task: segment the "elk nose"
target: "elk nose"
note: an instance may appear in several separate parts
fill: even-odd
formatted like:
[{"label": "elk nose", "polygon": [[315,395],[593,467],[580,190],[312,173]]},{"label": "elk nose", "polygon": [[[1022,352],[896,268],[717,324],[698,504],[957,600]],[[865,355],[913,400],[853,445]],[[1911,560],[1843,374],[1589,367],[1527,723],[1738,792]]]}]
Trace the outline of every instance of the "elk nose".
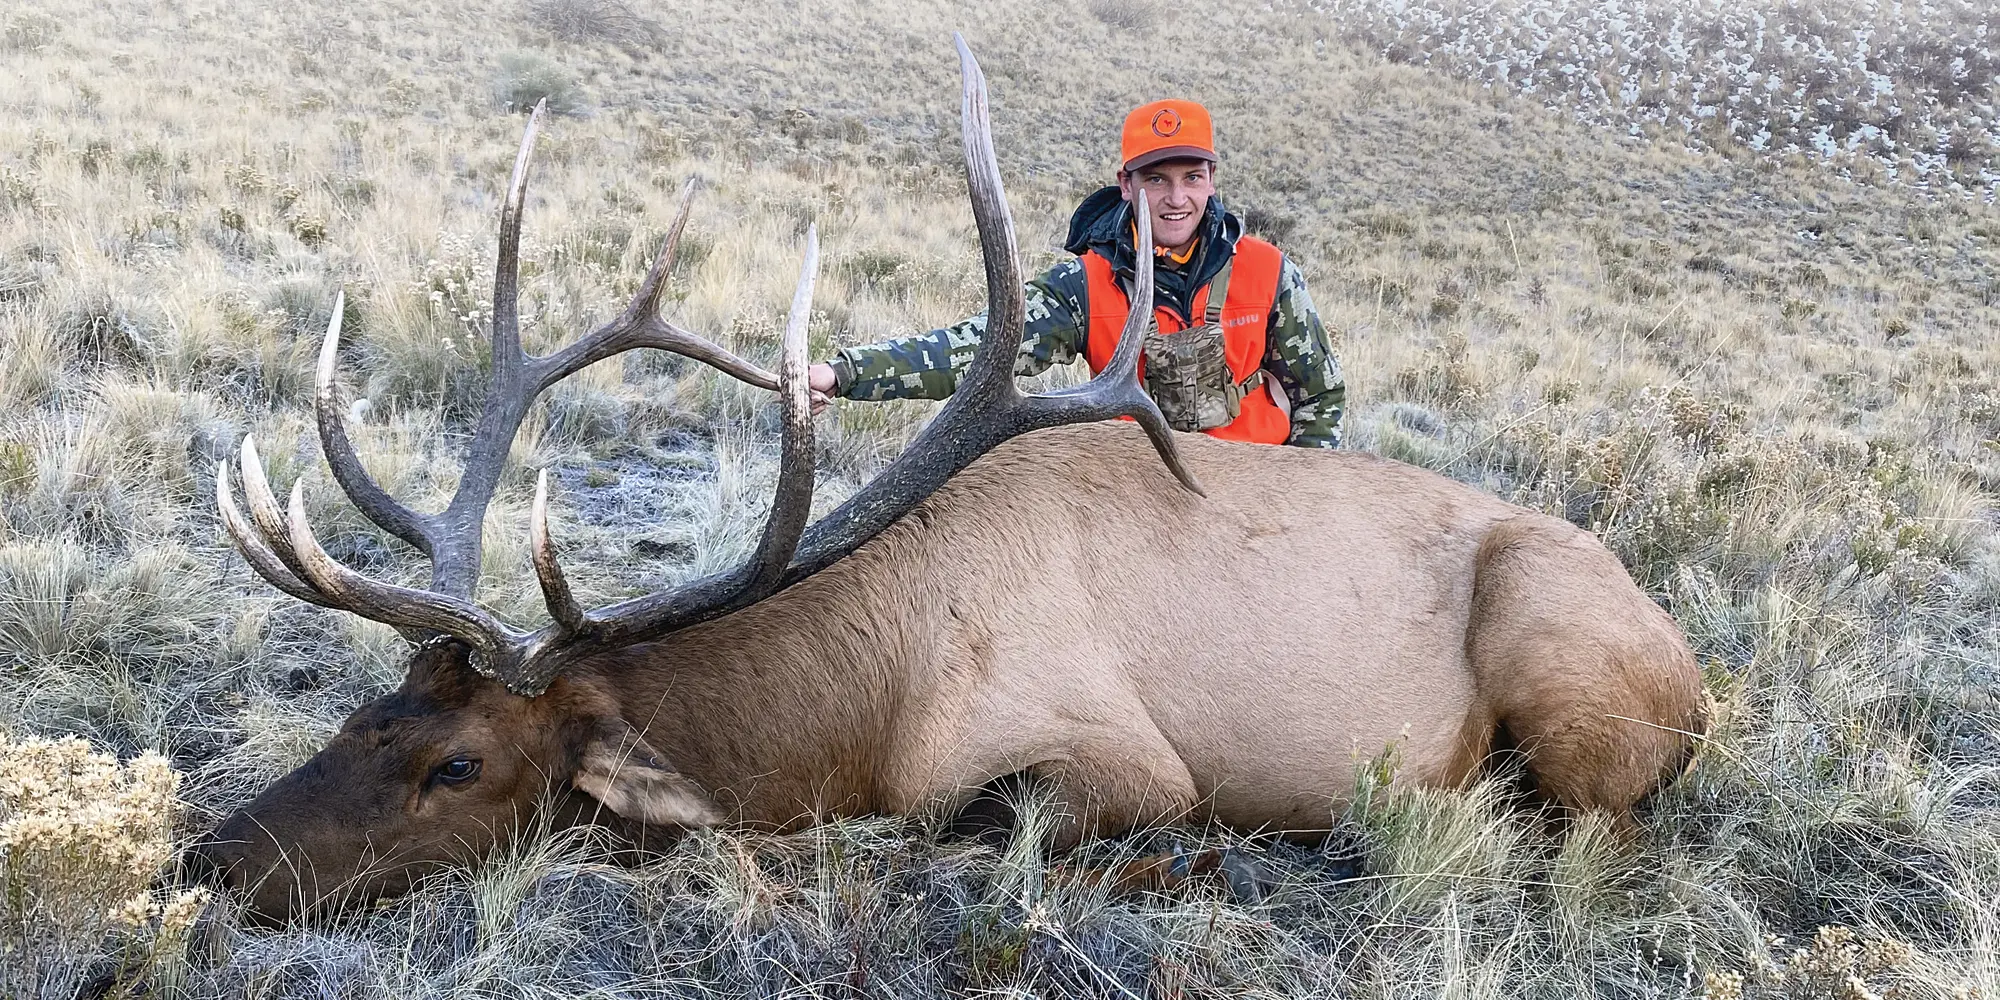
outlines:
[{"label": "elk nose", "polygon": [[239,857],[228,849],[234,845],[218,841],[211,834],[182,852],[178,861],[182,880],[188,883],[203,885],[219,891],[230,891],[238,888]]}]

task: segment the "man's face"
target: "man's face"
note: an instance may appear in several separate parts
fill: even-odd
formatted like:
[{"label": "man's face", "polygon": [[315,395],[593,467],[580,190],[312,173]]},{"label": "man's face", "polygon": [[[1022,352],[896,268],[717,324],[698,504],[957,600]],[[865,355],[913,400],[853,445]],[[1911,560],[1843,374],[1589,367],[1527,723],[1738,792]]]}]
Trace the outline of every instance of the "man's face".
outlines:
[{"label": "man's face", "polygon": [[1202,222],[1207,200],[1214,194],[1214,163],[1199,159],[1176,159],[1159,162],[1130,172],[1120,171],[1118,181],[1125,200],[1132,201],[1136,190],[1145,190],[1151,211],[1154,242],[1158,247],[1181,248],[1194,239]]}]

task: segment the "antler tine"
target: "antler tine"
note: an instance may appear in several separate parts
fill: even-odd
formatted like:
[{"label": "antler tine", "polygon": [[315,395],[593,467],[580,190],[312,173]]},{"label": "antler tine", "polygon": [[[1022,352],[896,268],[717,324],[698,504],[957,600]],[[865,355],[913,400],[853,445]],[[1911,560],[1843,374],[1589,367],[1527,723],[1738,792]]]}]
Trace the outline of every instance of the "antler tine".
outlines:
[{"label": "antler tine", "polygon": [[[260,576],[286,594],[316,606],[345,610],[322,594],[303,578],[303,570],[293,567],[297,561],[287,532],[279,531],[277,543],[259,526],[251,524],[236,505],[231,494],[226,463],[217,462],[217,501],[226,529],[249,564]],[[275,512],[276,503],[263,479],[261,464],[257,464],[254,448],[249,448],[246,457],[265,498],[265,505]],[[410,626],[394,626],[412,642],[421,641],[428,633]],[[245,495],[252,493],[248,481],[254,477],[246,474]]]},{"label": "antler tine", "polygon": [[560,351],[531,360],[531,383],[542,389],[591,364],[632,349],[652,348],[686,356],[722,371],[742,381],[766,389],[778,389],[777,376],[713,342],[664,320],[658,313],[699,182],[692,177],[684,185],[678,210],[651,268],[623,314]]},{"label": "antler tine", "polygon": [[252,436],[247,434],[239,449],[239,462],[243,483],[243,492],[250,506],[251,518],[265,547],[274,552],[291,575],[301,580],[305,579],[304,568],[293,554],[291,537],[284,512],[272,491]]},{"label": "antler tine", "polygon": [[780,373],[780,392],[782,399],[781,464],[778,483],[766,526],[750,565],[747,586],[749,592],[760,596],[777,586],[793,556],[809,518],[814,485],[814,433],[808,373],[807,336],[819,257],[815,224],[808,227],[804,257],[783,340]]},{"label": "antler tine", "polygon": [[526,638],[471,601],[430,591],[413,589],[375,580],[344,566],[325,551],[318,542],[307,519],[302,480],[294,483],[289,505],[289,525],[294,552],[308,581],[330,605],[394,626],[424,629],[456,636],[490,658],[499,657]]},{"label": "antler tine", "polygon": [[[1109,364],[1086,384],[1032,396],[1025,402],[1031,407],[1042,409],[1055,424],[1126,415],[1140,424],[1166,465],[1186,489],[1204,497],[1206,492],[1182,460],[1172,433],[1157,405],[1139,383],[1138,364],[1145,334],[1154,322],[1155,277],[1152,268],[1144,265],[1134,268],[1134,285],[1126,322]],[[1136,229],[1136,247],[1150,247],[1153,241],[1148,194],[1142,189],[1135,191],[1132,210]]]},{"label": "antler tine", "polygon": [[699,186],[699,178],[691,176],[684,182],[677,209],[653,264],[626,311],[626,316],[635,319],[641,315],[658,314],[661,296],[667,286],[672,266],[677,258],[680,244],[691,212],[692,203]]},{"label": "antler tine", "polygon": [[[1120,340],[1103,374],[1136,383],[1138,378],[1138,364],[1145,334],[1154,324],[1155,275],[1153,267],[1135,267],[1134,272],[1134,286],[1126,322],[1120,333]],[[1136,246],[1150,246],[1152,239],[1152,222],[1149,196],[1142,186],[1135,185],[1132,210],[1135,220]]]},{"label": "antler tine", "polygon": [[548,525],[548,471],[544,468],[538,475],[536,493],[532,509],[530,530],[532,559],[547,608],[560,629],[566,633],[575,633],[585,627],[585,614],[573,597],[561,567]]},{"label": "antler tine", "polygon": [[984,337],[953,396],[968,394],[976,400],[1011,401],[1021,396],[1013,378],[1023,332],[1025,305],[1015,234],[994,149],[984,75],[962,35],[954,33],[954,42],[962,65],[962,137],[970,202],[979,237],[987,282],[988,304]]},{"label": "antler tine", "polygon": [[299,577],[259,534],[260,529],[251,525],[237,506],[232,495],[226,462],[218,462],[216,468],[216,502],[227,531],[252,568],[263,578],[281,591],[300,600],[319,606],[329,606],[325,598]]},{"label": "antler tine", "polygon": [[[339,343],[344,310],[344,290],[338,290],[316,369],[315,413],[323,454],[337,482],[356,507],[372,522],[428,555],[434,555],[434,544],[428,520],[394,499],[374,480],[360,460],[348,434],[336,382]],[[246,469],[246,489],[250,478]],[[267,537],[278,538],[267,531]]]},{"label": "antler tine", "polygon": [[545,97],[536,103],[524,132],[503,205],[495,275],[492,323],[492,363],[497,371],[504,365],[511,367],[525,362],[520,340],[518,313],[518,261],[520,234],[533,151],[547,102]]}]

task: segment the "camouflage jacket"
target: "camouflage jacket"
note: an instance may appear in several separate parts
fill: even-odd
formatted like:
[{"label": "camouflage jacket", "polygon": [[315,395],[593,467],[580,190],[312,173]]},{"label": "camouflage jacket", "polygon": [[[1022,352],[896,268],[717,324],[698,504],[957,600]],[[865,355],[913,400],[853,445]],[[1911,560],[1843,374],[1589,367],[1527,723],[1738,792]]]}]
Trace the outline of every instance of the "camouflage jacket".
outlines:
[{"label": "camouflage jacket", "polygon": [[[1281,268],[1275,305],[1270,315],[1263,368],[1275,378],[1291,403],[1292,446],[1332,448],[1340,446],[1345,389],[1339,364],[1326,331],[1311,302],[1301,270],[1287,257]],[[830,362],[836,374],[836,394],[849,399],[946,398],[955,390],[958,377],[973,356],[986,326],[983,312],[950,327],[870,345],[842,349]],[[1071,258],[1026,283],[1026,329],[1016,373],[1030,376],[1083,355],[1089,326],[1086,277],[1079,261]],[[1196,255],[1185,264],[1156,263],[1156,303],[1175,309],[1187,320],[1194,296],[1232,255],[1242,224],[1211,198]],[[1093,194],[1076,210],[1066,248],[1077,254],[1094,249],[1106,256],[1129,289],[1134,257],[1126,208],[1115,186]]]}]

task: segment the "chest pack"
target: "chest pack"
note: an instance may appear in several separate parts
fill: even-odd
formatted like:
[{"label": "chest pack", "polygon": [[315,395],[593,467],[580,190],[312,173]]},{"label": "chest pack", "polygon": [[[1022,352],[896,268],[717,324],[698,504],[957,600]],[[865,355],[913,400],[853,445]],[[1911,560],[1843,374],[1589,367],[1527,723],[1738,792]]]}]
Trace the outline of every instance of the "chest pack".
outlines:
[{"label": "chest pack", "polygon": [[1239,381],[1229,366],[1222,317],[1233,260],[1225,264],[1209,283],[1202,323],[1173,332],[1161,331],[1157,316],[1143,337],[1142,348],[1144,386],[1161,410],[1169,426],[1182,431],[1205,431],[1231,424],[1240,417],[1243,399],[1263,384],[1265,373],[1260,367]]}]

